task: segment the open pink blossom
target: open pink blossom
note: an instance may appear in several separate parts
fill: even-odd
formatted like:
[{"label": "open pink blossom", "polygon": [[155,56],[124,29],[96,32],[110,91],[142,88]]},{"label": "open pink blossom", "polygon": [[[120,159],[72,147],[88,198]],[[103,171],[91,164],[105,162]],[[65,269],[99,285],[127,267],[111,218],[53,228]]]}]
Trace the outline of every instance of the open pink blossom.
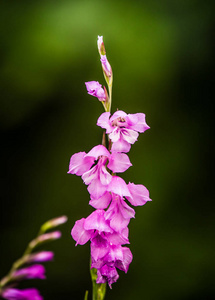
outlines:
[{"label": "open pink blossom", "polygon": [[150,128],[145,121],[145,114],[141,113],[131,114],[127,114],[121,110],[117,110],[111,117],[109,112],[104,113],[98,118],[97,125],[105,129],[107,134],[109,134],[109,138],[110,138],[112,142],[112,146],[111,151],[114,152],[129,152],[131,145],[136,142],[139,134],[138,132],[142,133],[143,132]]},{"label": "open pink blossom", "polygon": [[131,165],[130,161],[128,157],[125,153],[111,153],[102,145],[98,145],[91,149],[88,153],[82,152],[77,153],[72,156],[70,160],[69,169],[68,173],[77,175],[81,176],[85,184],[89,185],[88,190],[92,198],[97,199],[103,195],[106,191],[106,187],[112,181],[112,176],[107,169],[108,167],[113,173],[123,172],[128,169]]},{"label": "open pink blossom", "polygon": [[101,84],[97,81],[88,81],[90,82],[85,82],[85,83],[88,93],[89,94],[93,96],[98,98],[100,102],[101,101],[106,101],[107,99],[107,94],[106,94],[104,89],[103,89]]},{"label": "open pink blossom", "polygon": [[116,232],[110,225],[110,221],[105,219],[105,213],[107,213],[103,210],[95,210],[94,212],[89,215],[85,220],[85,218],[79,219],[81,220],[76,221],[74,226],[72,229],[71,234],[73,238],[76,242],[76,246],[78,244],[82,245],[86,243],[86,242],[90,240],[92,240],[95,244],[99,234],[103,239],[104,239],[108,241],[109,243],[117,245],[127,244],[129,243],[128,238],[128,229],[124,228],[120,233]]}]

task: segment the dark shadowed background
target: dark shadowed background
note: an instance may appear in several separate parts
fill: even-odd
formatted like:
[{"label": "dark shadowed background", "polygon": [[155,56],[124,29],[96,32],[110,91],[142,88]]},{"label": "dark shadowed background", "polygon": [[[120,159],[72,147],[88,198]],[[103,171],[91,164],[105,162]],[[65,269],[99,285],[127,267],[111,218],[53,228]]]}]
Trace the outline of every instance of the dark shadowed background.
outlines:
[{"label": "dark shadowed background", "polygon": [[213,143],[212,132],[214,125],[212,104],[214,100],[212,81],[214,70],[214,1],[174,0],[151,1],[68,1],[57,1],[0,1],[0,36],[1,40],[0,55],[1,64],[0,75],[1,187],[1,225],[0,276],[4,276],[14,260],[21,256],[27,244],[36,234],[41,224],[51,218],[66,214],[70,220],[61,227],[63,235],[61,239],[42,247],[55,251],[55,261],[46,263],[47,280],[43,281],[29,281],[21,286],[38,287],[45,300],[83,299],[86,288],[91,289],[89,270],[89,244],[76,247],[70,235],[70,231],[76,220],[89,215],[93,210],[88,204],[89,198],[86,187],[79,176],[67,175],[69,159],[76,152],[89,150],[101,142],[102,129],[96,126],[96,121],[104,109],[97,99],[87,94],[84,81],[96,80],[105,85],[97,49],[97,35],[103,35],[108,58],[114,72],[112,113],[118,108],[128,113],[145,112],[147,122],[151,129],[140,135],[138,142],[133,145],[129,155],[133,166],[121,176],[127,181],[144,184],[149,190],[153,201],[136,209],[136,219],[132,219],[130,225],[130,248],[134,256],[127,275],[120,271],[120,278],[107,293],[106,299],[185,300],[215,299],[214,271],[215,267],[214,248],[214,211],[212,155]]}]

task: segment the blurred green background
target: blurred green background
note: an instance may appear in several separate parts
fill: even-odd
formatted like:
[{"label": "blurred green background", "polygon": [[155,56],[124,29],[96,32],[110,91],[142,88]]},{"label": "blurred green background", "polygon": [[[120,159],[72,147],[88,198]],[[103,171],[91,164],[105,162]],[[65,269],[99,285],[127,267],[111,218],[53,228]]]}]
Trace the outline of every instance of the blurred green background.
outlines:
[{"label": "blurred green background", "polygon": [[88,216],[93,209],[88,205],[89,198],[86,187],[80,177],[67,174],[69,159],[74,152],[87,151],[100,142],[102,131],[95,123],[104,109],[97,99],[87,94],[84,81],[96,80],[105,85],[97,49],[97,35],[103,35],[108,58],[114,72],[113,95],[113,112],[118,108],[128,113],[145,112],[147,122],[151,129],[140,135],[138,142],[133,145],[129,155],[133,166],[121,176],[127,181],[144,184],[149,190],[153,201],[136,209],[136,219],[132,219],[130,225],[130,247],[134,258],[127,275],[120,271],[120,278],[107,293],[106,299],[184,300],[215,299],[214,271],[215,267],[214,250],[214,202],[211,182],[213,177],[212,165],[213,95],[212,76],[214,72],[214,1],[175,0],[147,1],[96,1],[0,1],[0,35],[1,39],[0,56],[1,63],[0,80],[1,182],[1,250],[0,261],[1,277],[7,273],[13,261],[21,255],[27,244],[36,234],[41,224],[51,218],[66,214],[70,220],[61,227],[63,235],[62,240],[47,244],[43,249],[55,250],[55,261],[46,263],[47,279],[41,282],[37,281],[27,282],[23,286],[38,287],[45,299],[83,299],[85,290],[91,288],[89,269],[89,245],[75,247],[75,243],[70,236],[70,231],[76,220]]}]

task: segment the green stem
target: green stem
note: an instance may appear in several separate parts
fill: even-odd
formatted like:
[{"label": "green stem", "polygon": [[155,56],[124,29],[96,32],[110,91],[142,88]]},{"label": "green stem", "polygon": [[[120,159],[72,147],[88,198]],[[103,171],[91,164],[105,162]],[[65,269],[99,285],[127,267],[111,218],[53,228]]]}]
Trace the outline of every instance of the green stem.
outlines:
[{"label": "green stem", "polygon": [[92,282],[92,300],[103,300],[105,298],[106,290],[106,283],[101,283],[97,284],[96,282],[97,276],[97,270],[93,268],[90,270]]},{"label": "green stem", "polygon": [[[0,281],[0,295],[1,293],[1,289],[12,280],[13,280],[13,276],[12,276],[14,272],[15,271],[25,263],[25,259],[27,255],[31,254],[31,253],[34,249],[36,245],[32,245],[32,243],[31,241],[28,245],[21,258],[20,258],[14,262],[10,270],[6,276]],[[41,227],[40,231],[39,231],[37,236],[36,237],[36,238],[43,234],[44,232]]]},{"label": "green stem", "polygon": [[111,108],[112,98],[112,81],[110,85],[108,83],[109,97],[109,103],[108,112],[111,112]]}]

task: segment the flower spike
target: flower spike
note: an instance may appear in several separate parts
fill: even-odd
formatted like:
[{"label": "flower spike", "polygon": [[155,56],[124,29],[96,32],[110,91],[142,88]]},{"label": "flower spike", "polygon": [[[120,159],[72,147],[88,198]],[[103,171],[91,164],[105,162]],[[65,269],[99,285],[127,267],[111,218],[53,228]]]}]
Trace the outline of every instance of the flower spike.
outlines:
[{"label": "flower spike", "polygon": [[150,201],[149,192],[145,186],[132,183],[127,183],[117,174],[124,172],[132,165],[127,154],[132,146],[137,141],[138,135],[150,128],[146,123],[144,113],[128,114],[121,110],[118,110],[111,116],[111,107],[113,74],[111,66],[107,59],[106,52],[103,40],[103,36],[98,36],[97,44],[104,76],[108,87],[108,91],[97,81],[90,81],[85,83],[88,93],[102,102],[105,112],[101,114],[97,121],[97,125],[104,129],[102,140],[102,145],[98,145],[92,148],[88,153],[84,152],[80,152],[73,154],[70,160],[68,173],[80,176],[85,184],[90,195],[90,199],[89,203],[95,210],[87,217],[76,221],[70,233],[78,246],[90,242],[91,268],[91,275],[93,286],[93,299],[97,299],[104,300],[107,283],[111,289],[113,284],[120,278],[117,269],[127,272],[133,256],[129,248],[123,245],[129,244],[128,232],[129,234],[128,226],[132,218],[135,218],[135,211],[130,205],[137,206],[141,206]]}]

